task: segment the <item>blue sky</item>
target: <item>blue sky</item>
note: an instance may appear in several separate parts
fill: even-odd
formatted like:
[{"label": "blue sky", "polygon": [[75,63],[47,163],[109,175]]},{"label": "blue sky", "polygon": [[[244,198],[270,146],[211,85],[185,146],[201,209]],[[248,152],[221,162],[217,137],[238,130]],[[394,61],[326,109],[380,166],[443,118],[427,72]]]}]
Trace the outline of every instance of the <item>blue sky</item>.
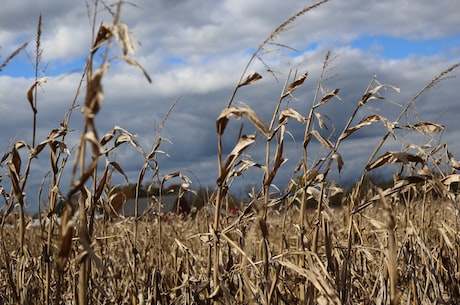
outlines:
[{"label": "blue sky", "polygon": [[402,37],[380,36],[372,36],[364,35],[352,41],[351,46],[360,50],[377,54],[381,57],[387,59],[403,59],[409,56],[427,56],[440,55],[451,56],[460,53],[460,35],[450,35],[445,37],[433,39],[415,40]]},{"label": "blue sky", "polygon": [[[372,53],[384,59],[393,60],[403,59],[412,56],[459,56],[460,52],[460,34],[456,35],[449,35],[445,37],[430,39],[423,39],[415,40],[410,38],[375,35],[366,35],[358,36],[348,43],[349,47],[368,53]],[[64,74],[79,73],[84,69],[86,57],[68,59],[45,62],[41,63],[41,69],[46,76],[58,76]],[[6,75],[14,77],[32,77],[35,75],[33,63],[33,56],[30,47],[27,52],[24,52],[18,56],[2,71],[2,75]],[[164,59],[170,66],[178,66],[186,64],[187,59],[183,57],[173,56],[169,56]],[[321,42],[312,42],[306,50],[315,50]],[[247,54],[253,52],[254,48],[249,48]],[[0,53],[3,59],[8,55]],[[33,40],[30,45],[33,45]]]},{"label": "blue sky", "polygon": [[[192,173],[192,187],[215,185],[217,172],[215,120],[224,107],[252,52],[282,21],[314,1],[242,0],[213,1],[201,0],[182,2],[137,0],[123,8],[121,20],[129,27],[136,50],[132,55],[146,70],[153,80],[150,85],[138,70],[114,60],[104,80],[105,99],[96,120],[99,133],[104,134],[118,124],[133,133],[146,151],[150,149],[161,121],[176,99],[181,98],[160,132],[165,139],[162,149],[165,153],[161,158],[161,174],[177,171]],[[317,86],[325,54],[330,50],[334,59],[324,89],[341,88],[340,97],[319,110],[338,126],[343,126],[373,75],[377,75],[379,81],[400,87],[401,93],[385,91],[394,103],[373,102],[359,115],[358,120],[375,111],[391,120],[404,104],[437,74],[460,61],[460,8],[456,0],[424,1],[397,1],[397,11],[393,1],[378,2],[361,0],[330,1],[298,18],[288,30],[276,36],[273,45],[267,45],[262,59],[277,76],[275,80],[262,62],[257,60],[249,67],[249,73],[258,72],[264,77],[258,84],[241,88],[235,100],[249,106],[267,122],[291,68],[297,69],[297,74],[309,71],[309,77],[289,105],[305,115]],[[40,86],[37,135],[41,141],[59,124],[74,98],[91,41],[91,27],[85,1],[66,1],[42,0],[39,5],[26,0],[7,1],[0,11],[0,62],[25,41],[30,45],[0,73],[0,144],[0,154],[9,149],[8,143],[21,140],[30,143],[32,114],[25,96],[33,82],[34,71],[28,57],[33,57],[35,30],[39,12],[43,18],[42,38],[43,54],[41,68],[48,81]],[[460,159],[460,145],[458,141],[458,98],[459,78],[449,78],[419,98],[417,113],[424,121],[436,120],[447,127],[439,141],[449,143],[450,151]],[[351,183],[361,171],[381,134],[381,128],[375,125],[358,133],[343,146],[344,169],[338,178],[341,183]],[[285,151],[289,159],[280,171],[277,183],[282,186],[291,178],[301,152],[298,144],[303,133],[301,124],[292,123]],[[120,163],[132,182],[136,180],[143,161],[136,149],[126,147],[113,156]],[[48,156],[40,157],[33,162],[35,176],[30,177],[28,196],[31,208],[36,207],[38,186],[49,169]],[[238,193],[248,185],[260,181],[260,171],[252,170],[234,184],[234,192]],[[69,145],[77,143],[81,122],[81,112],[77,107],[69,125],[75,132],[68,137]],[[242,121],[232,122],[223,145],[229,150],[233,147]],[[427,141],[404,134],[399,141],[383,148],[401,150],[411,141]],[[264,145],[251,148],[251,161],[263,162],[265,149]],[[110,24],[112,17],[101,9],[97,23]],[[62,190],[68,188],[69,176],[63,175]],[[244,132],[252,132],[249,122],[244,121]],[[312,143],[312,155],[321,149]],[[115,176],[115,183],[123,183],[122,177]],[[1,174],[6,178],[7,170],[3,165]],[[284,49],[283,44],[299,51]],[[449,77],[459,74],[455,69]],[[116,47],[112,54],[120,54]]]}]

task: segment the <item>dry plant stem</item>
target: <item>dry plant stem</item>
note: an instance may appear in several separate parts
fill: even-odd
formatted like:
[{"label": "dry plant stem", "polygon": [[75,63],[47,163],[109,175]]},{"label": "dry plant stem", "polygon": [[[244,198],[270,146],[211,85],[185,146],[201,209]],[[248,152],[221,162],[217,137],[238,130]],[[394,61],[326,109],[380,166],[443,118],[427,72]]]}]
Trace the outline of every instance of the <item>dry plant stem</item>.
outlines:
[{"label": "dry plant stem", "polygon": [[12,60],[18,55],[25,49],[29,42],[25,42],[18,48],[9,55],[0,65],[0,72],[2,72],[2,71],[9,63]]},{"label": "dry plant stem", "polygon": [[10,288],[12,292],[13,298],[16,304],[20,304],[19,296],[18,293],[16,285],[14,282],[13,275],[9,266],[11,266],[11,262],[10,257],[5,245],[5,240],[3,234],[3,226],[1,231],[2,235],[1,244],[2,248],[2,252],[4,259],[5,265],[7,266],[6,270],[8,283]]},{"label": "dry plant stem", "polygon": [[385,208],[387,221],[386,226],[387,224],[388,243],[387,247],[386,252],[388,267],[390,286],[390,304],[393,305],[399,304],[400,295],[396,288],[398,281],[397,259],[397,255],[396,236],[395,232],[396,222],[392,208],[392,206],[387,202],[381,189],[379,189],[380,200]]},{"label": "dry plant stem", "polygon": [[[303,8],[287,19],[282,23],[274,30],[270,34],[263,42],[259,44],[258,48],[254,51],[251,57],[243,70],[239,79],[238,84],[242,82],[251,64],[253,63],[254,59],[258,57],[260,51],[271,41],[278,35],[282,32],[286,31],[289,25],[302,15],[315,8],[329,1],[330,0],[322,0],[310,6]],[[236,85],[229,99],[226,107],[229,108],[233,102],[237,92],[240,86]]]},{"label": "dry plant stem", "polygon": [[[35,83],[38,83],[39,71],[39,67],[41,60],[42,51],[41,46],[41,37],[42,17],[40,13],[37,28],[36,42],[35,55]],[[37,84],[34,88],[34,94],[33,109],[35,110],[33,116],[33,128],[32,147],[35,147],[37,122],[37,109],[38,89],[38,85]]]}]

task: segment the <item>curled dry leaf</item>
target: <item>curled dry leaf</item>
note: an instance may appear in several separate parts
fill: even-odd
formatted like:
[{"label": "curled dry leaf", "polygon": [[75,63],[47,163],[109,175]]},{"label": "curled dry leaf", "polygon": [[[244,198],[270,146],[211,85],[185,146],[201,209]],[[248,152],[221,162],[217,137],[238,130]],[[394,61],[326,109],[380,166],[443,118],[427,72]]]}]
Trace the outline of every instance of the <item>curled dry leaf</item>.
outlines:
[{"label": "curled dry leaf", "polygon": [[298,112],[295,110],[291,108],[284,110],[280,113],[277,126],[275,128],[272,134],[272,137],[281,126],[286,124],[292,118],[296,119],[298,122],[303,123],[307,121],[307,119]]},{"label": "curled dry leaf", "polygon": [[333,148],[333,144],[327,139],[322,136],[321,135],[317,130],[312,130],[310,133],[318,140],[323,147],[327,148],[332,150]]},{"label": "curled dry leaf", "polygon": [[252,84],[262,79],[262,76],[256,72],[255,72],[251,74],[246,78],[246,79],[239,83],[237,87],[239,88],[240,87]]},{"label": "curled dry leaf", "polygon": [[241,119],[245,114],[249,120],[255,125],[258,130],[268,137],[270,137],[270,133],[268,128],[265,124],[257,115],[251,108],[246,107],[242,108],[236,107],[229,108],[225,108],[221,113],[217,119],[216,123],[218,135],[222,135],[223,134],[229,119],[232,115],[238,119]]},{"label": "curled dry leaf", "polygon": [[266,178],[264,182],[264,185],[269,186],[272,182],[275,177],[278,170],[282,165],[284,163],[287,161],[283,156],[284,140],[285,127],[283,124],[280,129],[279,137],[278,141],[274,160],[273,165],[273,167],[269,174]]},{"label": "curled dry leaf", "polygon": [[414,130],[423,133],[429,133],[440,132],[444,130],[444,126],[440,124],[437,124],[429,122],[418,122],[417,124],[411,125],[400,126],[397,128]]},{"label": "curled dry leaf", "polygon": [[[391,195],[406,191],[410,189],[410,187],[420,183],[424,183],[428,180],[426,178],[417,176],[409,176],[405,178],[398,181],[392,186],[386,189],[382,193],[383,197],[391,196]],[[374,202],[382,198],[381,194],[377,194],[371,198],[367,201],[359,205],[352,210],[350,214],[354,214],[359,212],[371,205]]]},{"label": "curled dry leaf", "polygon": [[460,174],[453,174],[445,177],[441,180],[444,185],[449,186],[453,183],[459,183],[460,181]]},{"label": "curled dry leaf", "polygon": [[36,80],[35,80],[31,87],[28,89],[27,94],[27,98],[29,102],[33,112],[36,114],[37,112],[34,102],[33,94],[36,87],[38,85],[42,83],[46,83],[48,79],[44,78],[40,78]]},{"label": "curled dry leaf", "polygon": [[236,160],[246,148],[250,145],[255,142],[256,136],[254,135],[243,135],[238,141],[234,148],[228,156],[227,156],[224,167],[222,169],[220,177],[217,180],[217,184],[220,185],[226,180],[230,171],[235,163]]},{"label": "curled dry leaf", "polygon": [[109,64],[106,62],[92,75],[91,79],[88,84],[85,102],[85,106],[83,110],[83,114],[84,114],[86,118],[92,118],[99,112],[100,108],[100,104],[104,96],[103,88],[102,83],[102,78],[109,68]]},{"label": "curled dry leaf", "polygon": [[190,184],[191,182],[190,178],[178,171],[167,174],[167,175],[164,176],[162,180],[162,184],[163,184],[167,181],[174,178],[178,177],[187,184]]},{"label": "curled dry leaf", "polygon": [[266,167],[265,166],[255,162],[247,160],[241,160],[241,159],[235,164],[234,169],[233,169],[229,172],[228,177],[234,177],[241,176],[243,172],[244,172],[250,168],[255,167],[265,170]]},{"label": "curled dry leaf", "polygon": [[315,108],[326,103],[330,100],[337,95],[340,90],[340,88],[337,88],[332,91],[328,93],[321,99],[319,103],[315,105]]},{"label": "curled dry leaf", "polygon": [[[328,126],[325,123],[323,119],[323,117],[320,113],[316,112],[314,112],[314,114],[318,121],[318,123],[321,129],[329,130]],[[324,115],[324,117],[325,117],[330,120],[328,116]]]},{"label": "curled dry leaf", "polygon": [[61,152],[66,153],[64,154],[70,155],[70,152],[65,143],[61,141],[56,141],[57,138],[66,135],[68,132],[68,130],[64,128],[60,128],[62,129],[53,129],[50,133],[50,134],[47,138],[47,139],[38,144],[33,150],[32,155],[36,156],[42,151],[45,146],[52,143],[57,142],[57,147],[59,147]]},{"label": "curled dry leaf", "polygon": [[151,78],[145,69],[134,59],[133,58],[126,55],[123,55],[122,58],[125,62],[139,69],[144,75],[150,84],[152,82]]},{"label": "curled dry leaf", "polygon": [[119,23],[109,25],[107,26],[107,30],[109,30],[120,46],[124,55],[126,55],[131,52],[131,53],[135,51],[135,48],[132,42],[129,34],[129,30],[127,25],[121,22],[117,22]]},{"label": "curled dry leaf", "polygon": [[460,162],[454,159],[454,158],[453,154],[448,151],[447,152],[447,153],[449,160],[450,165],[455,169],[458,170],[460,169]]},{"label": "curled dry leaf", "polygon": [[340,135],[339,140],[342,140],[349,136],[356,131],[364,126],[367,126],[379,121],[383,123],[386,128],[387,128],[388,132],[392,134],[393,138],[396,138],[393,131],[394,128],[396,123],[392,122],[390,122],[385,118],[379,115],[374,114],[367,117],[362,120],[358,124],[354,126],[349,128]]},{"label": "curled dry leaf", "polygon": [[16,166],[13,161],[9,160],[7,163],[10,173],[9,172],[10,179],[14,193],[21,203],[21,201],[23,197],[20,185],[20,175],[18,171],[17,170]]},{"label": "curled dry leaf", "polygon": [[343,168],[344,163],[342,158],[340,154],[336,152],[332,155],[333,160],[334,159],[336,159],[339,173],[340,173],[342,168]]},{"label": "curled dry leaf", "polygon": [[303,75],[289,85],[288,88],[283,94],[281,98],[285,98],[286,96],[290,95],[296,90],[300,87],[301,87],[308,75],[308,72],[305,72]]},{"label": "curled dry leaf", "polygon": [[399,93],[400,91],[400,89],[394,86],[382,84],[380,84],[364,94],[361,99],[359,103],[360,107],[361,106],[365,104],[369,101],[375,99],[383,99],[380,97],[374,95],[380,90],[380,89],[388,87]]},{"label": "curled dry leaf", "polygon": [[112,34],[110,30],[106,26],[102,25],[100,25],[96,39],[91,50],[92,53],[95,53],[100,47],[100,46],[112,37]]},{"label": "curled dry leaf", "polygon": [[111,130],[104,135],[100,141],[101,146],[103,146],[109,142],[115,135],[116,131],[117,130],[113,129]]},{"label": "curled dry leaf", "polygon": [[121,167],[118,163],[119,162],[111,161],[110,160],[109,165],[110,165],[115,169],[121,174],[123,175],[127,183],[129,181],[128,177],[125,173]]},{"label": "curled dry leaf", "polygon": [[392,152],[390,151],[385,153],[376,160],[370,164],[366,166],[366,170],[370,170],[386,165],[386,164],[397,163],[409,164],[410,162],[424,164],[426,163],[424,159],[422,157],[404,152]]},{"label": "curled dry leaf", "polygon": [[19,153],[19,150],[24,147],[28,148],[30,151],[30,148],[25,141],[19,141],[14,144],[11,154],[11,165],[15,166],[14,167],[14,170],[18,173],[20,173],[22,161]]}]

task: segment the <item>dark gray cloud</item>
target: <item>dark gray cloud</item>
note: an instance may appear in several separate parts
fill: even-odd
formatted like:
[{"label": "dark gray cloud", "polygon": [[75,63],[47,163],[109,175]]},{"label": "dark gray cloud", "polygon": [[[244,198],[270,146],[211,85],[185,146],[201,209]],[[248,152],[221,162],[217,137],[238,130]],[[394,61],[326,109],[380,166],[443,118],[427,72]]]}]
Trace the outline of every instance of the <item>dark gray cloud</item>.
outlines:
[{"label": "dark gray cloud", "polygon": [[[146,69],[154,80],[151,85],[137,69],[114,60],[103,81],[105,97],[95,123],[101,136],[117,125],[136,135],[138,142],[147,153],[159,136],[165,138],[158,157],[161,174],[179,170],[192,178],[193,186],[214,184],[217,177],[217,138],[215,120],[226,104],[253,50],[279,23],[306,4],[295,1],[258,0],[254,1],[144,1],[124,5],[121,18],[141,42],[133,55]],[[399,60],[387,60],[378,54],[351,48],[352,40],[363,35],[385,35],[416,40],[446,37],[459,34],[458,8],[454,0],[438,1],[435,6],[430,1],[408,2],[354,1],[332,1],[298,18],[289,29],[276,37],[276,42],[297,48],[299,53],[275,44],[268,46],[262,58],[276,74],[277,80],[266,70],[266,66],[257,60],[251,65],[249,72],[257,71],[265,77],[258,83],[241,89],[236,96],[234,106],[249,105],[265,122],[269,121],[291,67],[298,76],[308,70],[309,76],[288,105],[306,116],[314,97],[326,53],[329,49],[334,57],[323,83],[324,91],[340,88],[340,97],[317,109],[328,120],[329,130],[319,130],[326,137],[335,129],[335,139],[352,113],[374,74],[380,82],[401,88],[400,94],[388,89],[380,92],[391,101],[373,101],[357,113],[354,125],[369,114],[378,113],[393,121],[408,101],[436,75],[459,60],[458,52],[452,49],[430,57],[404,56]],[[31,5],[23,1],[7,2],[0,12],[0,54],[3,58],[24,40],[33,40],[39,12],[43,15],[43,36],[44,60],[54,72],[60,65],[78,61],[83,63],[90,45],[91,24],[85,2],[49,1]],[[32,113],[25,94],[34,80],[0,75],[0,138],[2,154],[10,141],[31,140]],[[39,90],[38,139],[43,141],[53,128],[58,128],[75,95],[80,77],[79,73],[69,74],[68,68],[61,75],[49,77]],[[442,140],[448,142],[453,153],[460,154],[455,133],[459,114],[456,98],[458,79],[447,79],[419,97],[416,113],[420,119],[447,125]],[[346,163],[339,179],[345,183],[352,181],[362,170],[373,149],[385,131],[380,123],[358,131],[339,150]],[[288,160],[275,182],[282,186],[293,175],[292,171],[302,156],[303,125],[292,121],[287,127],[285,150]],[[120,163],[132,182],[136,181],[144,157],[134,148],[126,144],[110,157]],[[231,120],[224,135],[223,152],[229,153],[235,144],[241,125],[245,134],[254,133],[255,129],[247,119]],[[36,201],[35,191],[49,168],[47,155],[42,155],[34,163],[34,174],[31,178],[29,199],[32,207]],[[75,131],[66,138],[71,149],[76,144],[81,133],[82,115],[78,107],[72,114],[68,127]],[[235,190],[260,181],[261,171],[254,168],[235,184]],[[262,138],[247,154],[255,162],[265,162],[265,144]],[[400,149],[411,141],[424,142],[401,131],[396,134],[402,142],[390,143],[383,149]],[[320,145],[313,139],[308,151],[312,163],[321,155]],[[111,15],[100,10],[97,22],[111,22]],[[70,165],[61,183],[65,190],[70,180]],[[180,99],[162,127],[161,123],[173,103]],[[115,175],[115,183],[123,183],[122,175]],[[82,104],[83,91],[76,101],[77,106]],[[33,41],[27,49],[33,55]],[[74,161],[71,155],[68,166]]]}]

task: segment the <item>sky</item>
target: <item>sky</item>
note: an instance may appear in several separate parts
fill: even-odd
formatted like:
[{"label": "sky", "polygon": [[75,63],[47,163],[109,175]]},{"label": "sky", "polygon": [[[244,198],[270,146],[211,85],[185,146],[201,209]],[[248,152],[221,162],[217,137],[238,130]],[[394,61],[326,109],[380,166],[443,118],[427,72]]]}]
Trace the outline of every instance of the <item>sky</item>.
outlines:
[{"label": "sky", "polygon": [[[278,25],[302,8],[312,5],[313,1],[279,0],[166,1],[132,0],[123,5],[120,20],[128,26],[136,49],[130,56],[137,60],[151,76],[152,84],[135,68],[115,59],[103,80],[105,96],[96,120],[97,130],[101,136],[117,125],[132,133],[145,151],[149,151],[159,136],[164,139],[159,156],[160,176],[179,170],[191,179],[191,188],[214,187],[218,176],[216,119],[226,104],[253,52]],[[325,118],[329,118],[330,130],[319,130],[325,136],[333,130],[340,132],[373,76],[380,82],[401,88],[399,94],[389,89],[381,94],[391,101],[374,101],[358,112],[355,123],[374,112],[392,121],[412,97],[439,73],[460,61],[460,8],[456,0],[386,1],[351,0],[345,1],[331,0],[298,18],[265,47],[262,55],[249,66],[248,73],[256,72],[264,77],[258,83],[239,89],[234,106],[250,106],[267,125],[290,71],[297,74],[310,73],[304,85],[289,98],[289,105],[304,116],[308,114],[320,76],[326,54],[331,51],[331,62],[326,73],[323,87],[330,90],[340,88],[339,96],[317,110]],[[42,15],[42,58],[37,75],[47,80],[38,87],[37,142],[44,140],[52,129],[58,128],[75,95],[90,48],[94,1],[15,0],[4,3],[0,12],[0,63],[26,41],[30,44],[0,72],[0,151],[2,155],[16,142],[23,140],[31,145],[33,115],[26,97],[27,91],[34,82],[33,58],[38,17]],[[449,149],[456,156],[460,155],[457,132],[460,112],[458,105],[459,71],[454,70],[447,79],[425,93],[417,101],[417,114],[420,119],[444,125],[445,129],[435,140],[406,133],[398,134],[398,140],[382,150],[403,150],[409,143],[425,144],[448,143]],[[385,132],[379,123],[356,133],[342,144],[339,151],[344,161],[343,170],[333,178],[342,184],[351,184],[361,173],[371,153]],[[285,155],[288,159],[279,172],[275,182],[281,189],[294,176],[293,171],[302,156],[303,124],[292,122],[287,125]],[[48,152],[34,159],[26,191],[27,207],[35,210],[38,202],[46,206],[46,198],[38,198],[37,192],[50,170]],[[132,183],[136,182],[144,159],[134,147],[124,145],[109,157],[119,163]],[[256,132],[249,121],[232,119],[224,135],[223,147],[226,155],[233,149],[242,123],[244,133],[250,134]],[[236,180],[231,190],[236,194],[244,194],[252,184],[260,185],[261,171],[253,168]],[[82,108],[75,108],[68,127],[74,131],[67,138],[69,148],[73,153],[82,127]],[[246,158],[263,164],[265,156],[265,142],[259,141],[247,151]],[[96,25],[113,23],[112,15],[99,6]],[[323,151],[318,143],[312,141],[308,148],[311,163],[317,160]],[[7,165],[3,163],[0,169],[3,180],[0,185],[9,193]],[[64,192],[70,186],[70,175],[67,169],[60,186]],[[114,174],[114,183],[124,183],[123,176]],[[114,1],[100,1],[115,11]],[[115,46],[109,54],[116,55],[122,51]],[[71,168],[74,156],[72,152],[67,167]],[[154,172],[148,172],[145,180],[152,178]],[[96,66],[103,60],[97,55]],[[81,105],[83,101],[79,96],[76,104]],[[162,126],[163,117],[169,113],[167,119]],[[177,99],[174,109],[168,112]]]}]

